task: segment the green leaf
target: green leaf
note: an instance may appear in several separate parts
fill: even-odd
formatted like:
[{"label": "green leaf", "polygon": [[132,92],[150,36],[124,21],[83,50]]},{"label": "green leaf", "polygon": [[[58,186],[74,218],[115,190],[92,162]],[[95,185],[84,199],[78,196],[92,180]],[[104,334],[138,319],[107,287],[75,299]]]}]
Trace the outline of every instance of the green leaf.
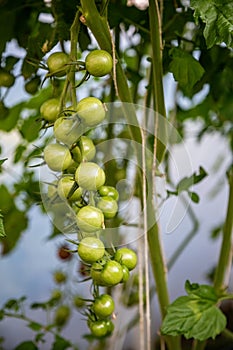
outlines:
[{"label": "green leaf", "polygon": [[0,237],[5,237],[6,235],[4,227],[3,219],[3,215],[1,213],[1,209],[0,212]]},{"label": "green leaf", "polygon": [[33,116],[31,116],[25,120],[24,121],[20,129],[21,135],[22,133],[23,138],[29,142],[31,142],[36,139],[37,139],[41,125],[37,120],[38,118],[37,114],[36,116],[31,115]]},{"label": "green leaf", "polygon": [[195,203],[199,203],[200,199],[199,195],[195,192],[190,191],[186,192],[188,193],[188,195],[193,202]]},{"label": "green leaf", "polygon": [[214,45],[224,43],[229,47],[232,47],[233,41],[233,19],[232,15],[233,11],[233,1],[229,0],[211,0],[207,1],[199,0],[191,0],[190,6],[194,9],[194,17],[197,22],[199,18],[205,23],[204,36],[206,40],[207,48],[210,48]]},{"label": "green leaf", "polygon": [[212,287],[207,285],[190,284],[189,282],[186,282],[186,289],[189,295],[177,298],[173,303],[168,306],[167,313],[164,319],[161,329],[162,334],[174,336],[181,335],[188,339],[192,338],[203,341],[209,338],[214,338],[224,330],[226,326],[226,318],[225,316],[216,305],[218,301],[218,299]]},{"label": "green leaf", "polygon": [[18,121],[20,114],[26,103],[22,102],[18,104],[9,109],[9,113],[5,119],[0,121],[2,122],[0,124],[0,129],[8,132],[13,129],[16,125]]},{"label": "green leaf", "polygon": [[57,335],[56,334],[55,340],[52,347],[52,350],[64,350],[71,347],[71,343],[65,339]]},{"label": "green leaf", "polygon": [[199,62],[190,54],[178,48],[172,48],[169,52],[170,56],[172,57],[172,61],[170,62],[169,69],[173,74],[175,79],[178,83],[180,88],[185,94],[189,96],[192,92],[194,85],[200,80],[203,75],[205,71]]},{"label": "green leaf", "polygon": [[200,182],[207,176],[207,172],[205,171],[203,167],[200,167],[199,169],[199,173],[195,173],[188,177],[185,177],[178,183],[177,188],[178,193],[182,192],[183,191],[188,191],[190,187]]},{"label": "green leaf", "polygon": [[30,322],[27,326],[31,329],[35,331],[40,331],[42,329],[42,325],[36,322]]},{"label": "green leaf", "polygon": [[217,303],[218,299],[218,296],[215,291],[214,287],[211,287],[213,286],[202,284],[204,285],[200,285],[197,283],[191,283],[187,280],[185,283],[185,289],[188,295],[192,296],[196,296],[200,298],[212,301],[216,303]]},{"label": "green leaf", "polygon": [[15,348],[14,350],[38,350],[38,347],[33,343],[35,342],[30,341],[27,341],[23,342],[16,347]]}]

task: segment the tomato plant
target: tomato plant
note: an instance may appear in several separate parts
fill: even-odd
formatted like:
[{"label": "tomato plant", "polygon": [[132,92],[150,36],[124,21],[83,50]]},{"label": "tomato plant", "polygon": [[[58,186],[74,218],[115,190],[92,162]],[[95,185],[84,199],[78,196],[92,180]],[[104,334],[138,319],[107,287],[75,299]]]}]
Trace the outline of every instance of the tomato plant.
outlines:
[{"label": "tomato plant", "polygon": [[[130,331],[138,318],[144,329],[138,342],[140,349],[165,348],[169,350],[195,350],[230,347],[233,336],[221,303],[232,299],[230,273],[232,265],[233,185],[232,156],[233,143],[232,130],[233,61],[232,52],[232,0],[204,2],[200,0],[166,2],[154,0],[137,7],[138,1],[113,0],[41,1],[37,6],[31,1],[18,0],[12,11],[12,3],[4,0],[1,5],[0,48],[1,59],[0,78],[0,127],[3,132],[0,148],[0,171],[3,181],[0,187],[0,233],[3,255],[10,253],[16,246],[28,225],[32,206],[41,203],[41,214],[47,213],[52,221],[50,239],[57,238],[64,239],[65,243],[56,248],[56,258],[63,266],[52,274],[56,288],[46,301],[32,304],[32,309],[40,309],[48,314],[45,324],[35,322],[24,314],[23,298],[9,300],[0,308],[0,322],[9,317],[21,318],[36,333],[33,341],[22,343],[19,347],[38,349],[48,333],[54,337],[53,349],[76,348],[60,332],[70,318],[73,310],[79,309],[91,332],[84,339],[96,348],[114,348],[114,342],[118,335]],[[170,285],[171,268],[179,257],[183,266],[183,251],[202,227],[202,211],[199,207],[207,197],[204,191],[208,186],[195,186],[220,175],[224,195],[230,190],[226,203],[211,213],[211,224],[216,220],[217,228],[205,227],[205,232],[213,231],[213,236],[222,235],[219,257],[205,284],[185,282],[185,294],[171,302],[174,287]],[[223,149],[218,143],[215,152],[208,152],[208,162],[202,166],[202,154],[197,154],[210,134],[225,140]],[[164,236],[168,229],[180,233],[175,245],[169,243],[170,258],[166,259],[163,240],[173,239],[174,235]],[[181,202],[185,208],[182,219],[174,209],[164,216],[164,207]],[[127,323],[122,330],[119,322],[115,322],[121,312],[127,315]],[[160,316],[150,306],[150,299],[157,297]],[[203,204],[207,207],[217,198],[218,180],[210,201]],[[30,166],[33,157],[45,159],[43,163]],[[79,294],[84,282],[88,284],[85,297]],[[152,333],[151,320],[162,321]],[[140,314],[131,318],[130,305]],[[19,170],[20,176],[4,176]],[[188,154],[194,146],[195,157]],[[206,225],[208,215],[203,211]],[[199,257],[203,247],[199,244]],[[190,233],[185,230],[193,225]],[[39,249],[31,248],[36,254]],[[17,102],[10,101],[15,97]]]}]

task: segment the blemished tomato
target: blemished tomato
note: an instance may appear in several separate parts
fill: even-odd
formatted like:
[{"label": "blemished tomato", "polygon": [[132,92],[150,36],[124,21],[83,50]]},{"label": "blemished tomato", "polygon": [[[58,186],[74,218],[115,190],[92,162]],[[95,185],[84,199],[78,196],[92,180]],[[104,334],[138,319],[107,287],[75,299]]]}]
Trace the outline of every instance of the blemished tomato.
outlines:
[{"label": "blemished tomato", "polygon": [[112,260],[110,260],[106,262],[101,273],[101,279],[105,285],[110,286],[116,285],[116,284],[120,283],[123,277],[123,272],[121,264],[116,261]]},{"label": "blemished tomato", "polygon": [[14,75],[7,71],[8,70],[0,69],[0,86],[4,87],[9,88],[14,85],[15,79]]},{"label": "blemished tomato", "polygon": [[113,61],[112,57],[107,51],[103,50],[93,50],[86,56],[85,63],[86,69],[88,73],[96,77],[101,77],[111,73],[113,66]]},{"label": "blemished tomato", "polygon": [[69,57],[66,53],[62,52],[54,52],[48,57],[47,61],[47,65],[50,73],[55,76],[57,77],[61,77],[65,75],[67,70],[66,64],[67,65],[69,61]]},{"label": "blemished tomato", "polygon": [[98,192],[101,197],[105,197],[106,196],[111,197],[117,201],[119,198],[119,194],[115,187],[111,186],[104,185],[102,186],[98,189]]},{"label": "blemished tomato", "polygon": [[80,136],[80,130],[79,126],[80,122],[79,122],[78,118],[70,116],[64,117],[60,117],[55,121],[53,131],[54,129],[54,135],[57,140],[69,146],[70,146],[77,141]]},{"label": "blemished tomato", "polygon": [[70,316],[71,312],[69,306],[65,305],[60,305],[56,310],[54,318],[54,323],[59,327],[60,327],[64,326],[67,322]]},{"label": "blemished tomato", "polygon": [[92,307],[94,312],[98,318],[105,318],[110,316],[113,313],[115,306],[113,298],[109,295],[107,294],[103,294],[98,297],[95,300]]},{"label": "blemished tomato", "polygon": [[45,147],[44,152],[44,159],[49,168],[54,171],[62,171],[68,168],[72,163],[72,159],[71,154],[68,147],[67,146],[56,143],[57,144],[49,144]]},{"label": "blemished tomato", "polygon": [[105,117],[105,111],[104,107],[102,103],[98,98],[92,97],[87,97],[82,99],[78,102],[78,104],[76,110],[78,114],[78,115],[85,124],[86,125],[92,127],[97,125],[103,121]]},{"label": "blemished tomato", "polygon": [[111,197],[106,196],[102,197],[98,200],[97,207],[103,212],[104,216],[106,219],[110,219],[114,217],[116,214],[118,210],[118,206],[117,202]]},{"label": "blemished tomato", "polygon": [[114,260],[115,260],[121,264],[126,266],[130,272],[132,270],[136,267],[137,263],[137,256],[135,252],[131,249],[124,247],[123,248],[119,248],[116,252],[114,256]]},{"label": "blemished tomato", "polygon": [[82,207],[78,212],[76,218],[79,229],[84,232],[95,232],[102,228],[104,223],[104,216],[101,210],[93,206],[89,205]]},{"label": "blemished tomato", "polygon": [[49,122],[55,122],[56,118],[57,119],[60,109],[60,104],[59,99],[53,98],[51,98],[43,103],[40,108],[40,112],[43,119]]},{"label": "blemished tomato", "polygon": [[75,173],[75,179],[79,186],[86,190],[92,191],[96,190],[105,183],[105,174],[102,168],[97,164],[93,162],[82,162],[78,167]]},{"label": "blemished tomato", "polygon": [[78,246],[78,253],[80,257],[84,262],[89,263],[93,263],[100,259],[104,256],[105,251],[105,247],[102,241],[99,239],[95,237],[84,237],[80,242]]},{"label": "blemished tomato", "polygon": [[[57,190],[58,195],[63,199],[68,199],[73,202],[76,201],[80,200],[80,199],[82,196],[82,189],[79,187],[75,189],[75,182],[72,176],[68,175],[63,177],[58,181]],[[71,192],[71,188],[72,189],[74,190],[72,194]],[[69,195],[69,199],[68,197]]]}]

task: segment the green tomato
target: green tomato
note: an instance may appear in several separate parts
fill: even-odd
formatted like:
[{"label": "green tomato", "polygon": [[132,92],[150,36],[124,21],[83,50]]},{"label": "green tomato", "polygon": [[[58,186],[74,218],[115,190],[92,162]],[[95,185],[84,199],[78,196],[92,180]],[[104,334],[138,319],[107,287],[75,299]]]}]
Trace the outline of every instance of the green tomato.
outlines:
[{"label": "green tomato", "polygon": [[118,210],[118,205],[116,201],[111,197],[103,196],[105,197],[101,197],[98,201],[97,206],[103,213],[105,218],[108,219],[109,219],[113,218],[116,214]]},{"label": "green tomato", "polygon": [[62,305],[58,307],[55,313],[54,319],[54,323],[58,326],[60,327],[64,326],[67,322],[69,318],[71,313],[70,310],[69,306],[66,305]]},{"label": "green tomato", "polygon": [[62,171],[67,169],[72,163],[72,159],[71,154],[68,147],[67,146],[56,143],[57,144],[50,144],[45,147],[44,152],[44,159],[49,168],[54,171]]},{"label": "green tomato", "polygon": [[111,197],[117,201],[119,198],[119,194],[115,187],[111,186],[108,186],[105,185],[101,186],[98,190],[99,194],[101,197],[105,197],[106,196]]},{"label": "green tomato", "polygon": [[54,129],[54,135],[57,140],[69,146],[70,146],[77,141],[80,136],[79,122],[78,118],[76,118],[71,116],[65,117],[67,116],[62,116],[64,117],[60,117],[55,121],[53,131]]},{"label": "green tomato", "polygon": [[40,108],[40,113],[44,120],[48,121],[49,122],[53,122],[57,119],[60,109],[60,104],[59,100],[55,98],[51,98],[43,103]]},{"label": "green tomato", "polygon": [[123,277],[123,272],[121,264],[116,261],[112,260],[110,260],[106,262],[101,273],[101,279],[105,285],[109,286],[113,286],[121,282]]},{"label": "green tomato", "polygon": [[101,210],[93,206],[88,205],[83,207],[78,211],[76,218],[79,229],[84,232],[95,232],[103,228],[104,220],[104,216]]},{"label": "green tomato", "polygon": [[54,289],[52,292],[51,297],[52,300],[57,301],[61,300],[62,296],[62,292],[58,289]]},{"label": "green tomato", "polygon": [[85,301],[84,301],[82,296],[78,295],[75,295],[73,298],[73,303],[76,308],[79,309],[85,306]]},{"label": "green tomato", "polygon": [[85,64],[87,72],[90,74],[96,77],[101,77],[110,73],[111,73],[113,66],[113,61],[112,57],[107,51],[103,50],[92,50],[87,56],[85,60]]},{"label": "green tomato", "polygon": [[54,75],[52,76],[60,77],[64,76],[66,74],[67,68],[66,66],[69,62],[69,57],[66,53],[62,52],[54,52],[49,56],[47,60],[47,64],[50,74]]},{"label": "green tomato", "polygon": [[60,284],[65,283],[67,279],[67,275],[63,272],[59,270],[55,271],[53,274],[53,278],[55,282],[55,283]]},{"label": "green tomato", "polygon": [[86,125],[91,127],[97,125],[103,121],[105,117],[105,111],[104,107],[102,103],[98,98],[92,97],[86,97],[79,101],[76,110],[78,114],[78,115]]},{"label": "green tomato", "polygon": [[[82,196],[82,190],[79,186],[76,190],[75,187],[75,182],[73,178],[73,177],[68,175],[63,177],[58,181],[57,192],[61,199],[68,199],[72,202],[80,200]],[[74,192],[70,196],[69,199],[68,196],[69,195],[72,188],[74,188]]]},{"label": "green tomato", "polygon": [[113,313],[115,306],[113,298],[109,295],[107,294],[103,294],[96,298],[95,300],[92,307],[94,312],[98,318],[105,318],[110,316]]},{"label": "green tomato", "polygon": [[89,263],[93,263],[100,259],[104,256],[105,251],[105,247],[102,241],[99,239],[95,237],[84,237],[80,242],[78,246],[78,253],[80,257],[84,262]]},{"label": "green tomato", "polygon": [[8,70],[0,69],[0,86],[4,87],[9,88],[14,85],[15,79],[14,75],[7,71]]},{"label": "green tomato", "polygon": [[137,256],[135,252],[128,248],[124,247],[117,250],[114,256],[114,260],[127,267],[129,271],[133,270],[136,267],[137,263]]},{"label": "green tomato", "polygon": [[127,282],[130,276],[130,273],[128,268],[124,265],[122,265],[123,277],[121,281],[121,283],[123,283]]},{"label": "green tomato", "polygon": [[39,76],[36,76],[32,78],[32,79],[25,83],[24,88],[26,92],[32,95],[33,95],[37,92],[41,81]]},{"label": "green tomato", "polygon": [[92,335],[98,338],[101,338],[107,336],[109,332],[109,327],[105,320],[99,320],[90,323],[90,328]]},{"label": "green tomato", "polygon": [[78,167],[75,173],[75,179],[79,186],[86,190],[93,191],[97,190],[98,188],[104,184],[105,180],[105,174],[102,168],[98,167],[100,166],[95,163],[91,162],[82,162]]},{"label": "green tomato", "polygon": [[78,144],[82,155],[82,160],[85,161],[90,161],[94,158],[96,153],[96,149],[93,142],[89,137],[85,136],[81,136]]},{"label": "green tomato", "polygon": [[94,263],[93,263],[91,267],[90,274],[94,284],[100,286],[105,286],[104,282],[103,282],[101,277],[102,273],[103,267],[100,263],[96,262]]}]

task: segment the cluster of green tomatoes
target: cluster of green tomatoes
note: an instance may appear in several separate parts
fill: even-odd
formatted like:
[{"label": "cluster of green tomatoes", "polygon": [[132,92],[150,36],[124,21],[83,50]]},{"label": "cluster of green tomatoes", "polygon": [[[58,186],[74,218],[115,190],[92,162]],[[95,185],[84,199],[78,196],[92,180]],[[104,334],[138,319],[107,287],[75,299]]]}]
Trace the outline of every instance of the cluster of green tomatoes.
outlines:
[{"label": "cluster of green tomatoes", "polygon": [[[57,180],[48,187],[48,196],[52,202],[58,196],[62,201],[66,201],[74,213],[78,235],[77,246],[76,250],[80,259],[85,266],[89,277],[92,281],[92,287],[93,300],[86,304],[86,311],[87,323],[93,336],[99,338],[108,336],[112,333],[114,326],[112,321],[115,306],[111,294],[100,294],[100,287],[112,287],[118,284],[126,282],[129,278],[131,270],[135,269],[137,262],[137,254],[131,249],[124,247],[117,249],[115,247],[107,248],[99,233],[105,229],[105,221],[114,218],[118,211],[118,204],[119,194],[115,187],[106,185],[107,180],[103,169],[95,162],[96,148],[93,141],[89,136],[89,130],[96,127],[105,119],[106,113],[104,104],[97,97],[86,97],[77,102],[76,107],[72,106],[61,108],[59,99],[52,98],[43,103],[40,108],[42,118],[53,127],[53,140],[44,149],[43,158],[50,170],[56,172]],[[110,73],[113,66],[112,57],[108,52],[101,50],[94,50],[87,55],[83,66],[90,76],[100,77]],[[49,72],[48,76],[62,77],[66,74],[69,63],[69,56],[62,52],[55,52],[48,57],[47,64]]]}]

